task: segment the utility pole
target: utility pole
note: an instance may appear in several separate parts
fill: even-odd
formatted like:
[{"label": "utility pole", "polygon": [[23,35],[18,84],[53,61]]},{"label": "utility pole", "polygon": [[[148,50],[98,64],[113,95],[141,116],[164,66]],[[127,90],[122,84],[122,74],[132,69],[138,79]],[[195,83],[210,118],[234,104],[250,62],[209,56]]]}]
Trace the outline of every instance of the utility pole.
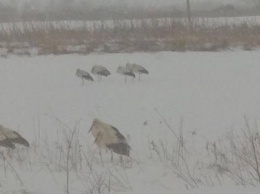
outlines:
[{"label": "utility pole", "polygon": [[186,0],[187,6],[187,14],[189,25],[190,31],[192,29],[192,25],[191,16],[191,11],[190,4],[190,0]]}]

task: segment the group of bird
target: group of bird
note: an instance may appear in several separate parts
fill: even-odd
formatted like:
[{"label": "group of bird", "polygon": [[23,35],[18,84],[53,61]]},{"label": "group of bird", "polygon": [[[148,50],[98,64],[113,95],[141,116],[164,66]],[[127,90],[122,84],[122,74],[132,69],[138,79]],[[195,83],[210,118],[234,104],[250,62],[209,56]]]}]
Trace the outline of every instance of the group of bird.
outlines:
[{"label": "group of bird", "polygon": [[[131,148],[127,142],[126,138],[121,134],[117,128],[113,126],[98,119],[94,119],[92,125],[89,130],[92,134],[94,138],[94,142],[100,149],[100,155],[103,164],[103,161],[101,153],[101,149],[110,150],[111,152],[111,161],[113,160],[113,156],[112,152],[116,153],[116,154],[120,155],[121,160],[123,155],[129,157]],[[0,146],[15,149],[15,144],[19,144],[29,148],[29,142],[24,138],[17,132],[2,125],[0,125]],[[150,74],[144,67],[140,65],[127,63],[125,67],[120,65],[117,70],[117,73],[125,76],[125,83],[128,76],[135,78],[135,73],[139,75],[139,81],[141,74]],[[109,76],[111,73],[104,66],[94,65],[91,70],[93,74],[97,75],[99,82],[103,76]],[[76,76],[82,79],[82,84],[84,84],[84,79],[87,80],[94,81],[94,80],[89,73],[81,69],[77,69]]]},{"label": "group of bird", "polygon": [[[98,119],[94,119],[92,125],[89,130],[89,134],[91,132],[94,138],[94,143],[100,148],[99,153],[103,164],[102,154],[101,153],[101,149],[110,150],[111,152],[111,161],[113,161],[113,156],[112,151],[120,156],[120,160],[122,160],[122,156],[126,156],[129,157],[131,148],[127,142],[126,138],[121,134],[117,128],[113,126]],[[15,144],[19,144],[24,146],[29,147],[29,145],[28,141],[24,138],[17,132],[8,128],[7,128],[2,125],[0,125],[0,146],[1,146],[14,149],[15,148]]]},{"label": "group of bird", "polygon": [[[126,66],[122,66],[120,65],[117,70],[117,73],[121,75],[125,76],[125,84],[127,81],[127,76],[132,77],[133,80],[136,76],[135,74],[138,74],[139,76],[139,82],[141,74],[149,74],[148,70],[143,67],[143,66],[133,63],[127,63]],[[98,81],[101,81],[102,77],[103,76],[107,77],[107,76],[111,75],[111,73],[106,67],[98,65],[94,65],[91,70],[91,73],[98,76]],[[84,80],[93,81],[94,81],[93,77],[86,71],[81,69],[77,69],[76,74],[76,76],[82,79],[82,85],[84,84]]]}]

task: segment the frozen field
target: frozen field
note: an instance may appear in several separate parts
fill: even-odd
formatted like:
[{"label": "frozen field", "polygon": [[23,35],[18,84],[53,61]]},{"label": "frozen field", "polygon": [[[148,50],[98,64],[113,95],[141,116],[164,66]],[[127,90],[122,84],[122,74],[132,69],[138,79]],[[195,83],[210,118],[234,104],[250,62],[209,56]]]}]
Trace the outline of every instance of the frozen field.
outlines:
[{"label": "frozen field", "polygon": [[[195,164],[202,164],[201,158],[206,157],[206,144],[224,138],[232,129],[233,133],[240,132],[245,126],[244,115],[248,118],[249,122],[258,123],[260,114],[260,51],[235,51],[231,52],[188,52],[180,53],[164,52],[149,54],[145,53],[123,54],[90,55],[84,56],[77,55],[55,56],[19,57],[11,56],[1,59],[0,68],[0,119],[2,125],[16,130],[28,140],[31,145],[29,149],[19,147],[7,154],[5,149],[1,148],[7,156],[6,162],[1,158],[0,165],[0,193],[17,194],[23,193],[34,194],[59,194],[66,193],[66,139],[70,134],[69,129],[77,128],[74,155],[69,163],[70,175],[70,193],[75,194],[88,193],[125,193],[129,194],[158,193],[171,194],[198,193],[255,194],[260,192],[260,185],[243,187],[237,186],[235,181],[224,177],[212,178],[212,183],[205,183],[197,187],[178,177],[176,171],[170,164],[165,153],[179,143],[174,135],[182,132],[186,148],[191,150],[187,157],[188,163],[193,166],[192,173],[196,176],[201,173]],[[110,154],[103,152],[105,163],[102,167],[93,136],[87,133],[94,118],[98,118],[117,127],[127,137],[132,149],[130,166],[122,167],[116,157],[114,162],[110,163]],[[82,87],[80,79],[75,76],[76,69],[79,68],[90,71],[93,64],[105,65],[113,74],[97,83],[97,77],[93,76],[96,82],[86,82]],[[129,79],[125,85],[124,77],[115,73],[119,65],[124,65],[128,62],[134,62],[142,65],[149,70],[149,75],[141,76],[141,81]],[[206,179],[211,181],[211,175],[209,171]],[[90,166],[94,169],[91,173]]]}]

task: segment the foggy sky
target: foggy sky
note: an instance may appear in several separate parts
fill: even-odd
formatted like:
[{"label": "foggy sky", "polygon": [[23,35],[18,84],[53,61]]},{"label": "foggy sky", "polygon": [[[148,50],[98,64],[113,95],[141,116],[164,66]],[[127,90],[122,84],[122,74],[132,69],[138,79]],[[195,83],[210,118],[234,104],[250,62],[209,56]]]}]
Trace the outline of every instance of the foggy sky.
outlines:
[{"label": "foggy sky", "polygon": [[[185,7],[186,5],[186,0],[66,0],[68,1],[72,1],[76,3],[80,1],[84,1],[91,2],[96,5],[112,5],[125,4],[129,6],[168,6]],[[193,8],[199,7],[203,5],[206,6],[216,6],[221,4],[225,4],[232,3],[239,6],[240,5],[245,5],[250,4],[249,2],[253,0],[190,0],[190,4],[191,3]],[[22,6],[25,2],[31,2],[31,5],[32,3],[34,7],[45,7],[50,1],[55,2],[62,1],[66,1],[64,0],[0,0],[0,2],[14,6],[18,8]]]},{"label": "foggy sky", "polygon": [[[153,5],[168,5],[181,4],[186,3],[186,0],[84,0],[86,1],[90,1],[94,2],[98,4],[107,4],[122,3],[122,2],[126,3],[130,5],[138,4]],[[0,0],[0,2],[7,3],[13,3],[18,2],[16,3],[27,2],[36,2],[42,4],[48,4],[49,1],[63,1],[61,0]],[[242,2],[243,0],[190,0],[191,4],[195,4],[199,2],[216,3],[227,3]],[[85,1],[83,0],[70,0],[75,2],[80,1]],[[244,0],[245,2],[250,1],[248,0]]]}]

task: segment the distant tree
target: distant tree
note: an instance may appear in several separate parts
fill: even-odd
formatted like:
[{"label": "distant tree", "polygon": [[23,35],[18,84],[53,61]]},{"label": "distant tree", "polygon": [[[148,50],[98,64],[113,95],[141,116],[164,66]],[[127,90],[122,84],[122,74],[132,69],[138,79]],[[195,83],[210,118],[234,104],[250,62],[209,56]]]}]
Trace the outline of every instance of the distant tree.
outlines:
[{"label": "distant tree", "polygon": [[60,6],[64,8],[62,9],[68,10],[72,8],[73,6],[74,0],[60,0]]},{"label": "distant tree", "polygon": [[219,16],[230,16],[234,15],[234,14],[236,10],[234,5],[230,4],[225,4],[227,5],[222,5],[217,8],[214,10],[212,11],[214,12]]},{"label": "distant tree", "polygon": [[[251,0],[251,1],[255,7],[256,8],[260,11],[260,0]],[[243,0],[246,1],[247,3],[247,0]]]},{"label": "distant tree", "polygon": [[4,3],[0,2],[0,21],[3,22],[10,21],[14,21],[18,14],[17,7],[15,6],[11,3]]}]

